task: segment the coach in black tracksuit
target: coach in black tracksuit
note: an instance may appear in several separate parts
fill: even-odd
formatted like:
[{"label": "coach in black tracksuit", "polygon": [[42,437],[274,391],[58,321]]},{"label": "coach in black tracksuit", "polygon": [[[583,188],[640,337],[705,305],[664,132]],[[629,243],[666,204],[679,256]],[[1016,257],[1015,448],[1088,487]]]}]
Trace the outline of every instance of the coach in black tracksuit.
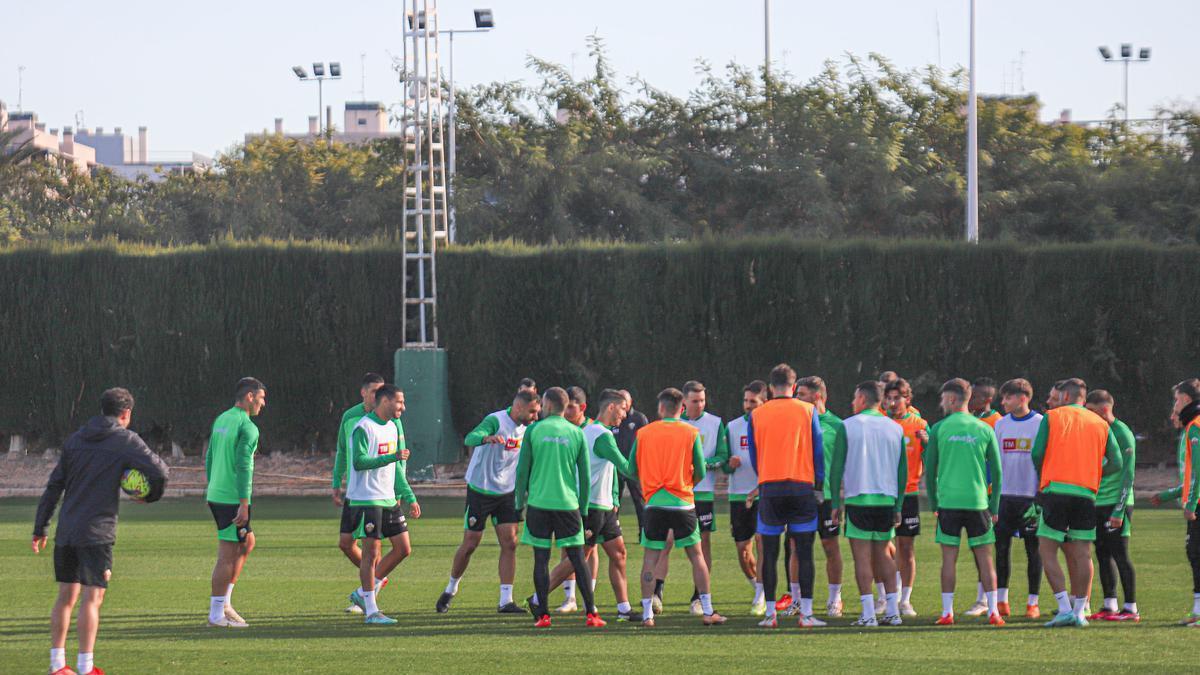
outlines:
[{"label": "coach in black tracksuit", "polygon": [[162,497],[169,469],[147,446],[137,434],[128,430],[134,401],[128,390],[116,388],[105,391],[101,399],[102,414],[92,418],[66,441],[60,461],[54,469],[39,503],[34,524],[32,547],[36,554],[46,545],[46,530],[61,496],[63,503],[55,535],[54,560],[55,576],[60,585],[58,598],[52,613],[51,673],[61,670],[66,673],[63,651],[73,609],[82,589],[85,598],[80,607],[78,629],[80,657],[78,671],[81,675],[92,670],[92,654],[99,621],[99,610],[111,571],[121,479],[126,469],[136,469],[146,476],[151,490],[143,501],[152,502]]},{"label": "coach in black tracksuit", "polygon": [[[622,425],[613,431],[619,450],[625,458],[629,459],[636,436],[638,430],[649,423],[647,416],[633,408],[632,398],[628,390],[620,390],[628,406],[628,413]],[[617,479],[629,493],[634,506],[640,532],[642,528],[642,523],[644,504],[644,498],[639,480],[635,477],[622,476],[618,475]]]}]

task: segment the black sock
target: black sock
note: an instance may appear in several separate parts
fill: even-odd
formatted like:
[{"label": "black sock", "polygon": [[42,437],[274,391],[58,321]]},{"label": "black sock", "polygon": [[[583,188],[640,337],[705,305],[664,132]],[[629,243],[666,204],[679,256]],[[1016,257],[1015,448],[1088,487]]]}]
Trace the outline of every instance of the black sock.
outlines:
[{"label": "black sock", "polygon": [[1027,561],[1027,571],[1028,593],[1032,595],[1038,595],[1040,590],[1040,584],[1042,576],[1042,567],[1038,542],[1036,536],[1027,536],[1023,534],[1023,539],[1025,546]]},{"label": "black sock", "polygon": [[583,600],[586,613],[596,613],[596,607],[594,603],[594,596],[590,576],[590,568],[584,559],[581,547],[573,546],[565,549],[567,556],[573,567],[576,577],[576,587]]},{"label": "black sock", "polygon": [[548,567],[550,556],[550,550],[538,547],[534,547],[534,559],[533,580],[538,602],[536,609],[538,618],[549,614],[549,576]]},{"label": "black sock", "polygon": [[690,600],[692,602],[698,601],[700,597],[699,591],[694,586],[694,590]]},{"label": "black sock", "polygon": [[1126,604],[1136,604],[1136,585],[1134,569],[1128,553],[1128,539],[1122,536],[1120,542],[1113,544],[1113,559],[1117,568]]},{"label": "black sock", "polygon": [[765,597],[768,605],[773,605],[776,599],[777,573],[777,566],[779,555],[781,537],[777,535],[762,535],[763,563],[762,579]]},{"label": "black sock", "polygon": [[802,598],[810,599],[813,597],[815,577],[815,565],[813,553],[816,532],[804,532],[790,535],[796,546],[796,554],[798,561],[798,577],[797,582],[800,586]]},{"label": "black sock", "polygon": [[654,592],[653,593],[661,599],[663,595],[665,580],[661,579],[656,579],[655,584]]}]

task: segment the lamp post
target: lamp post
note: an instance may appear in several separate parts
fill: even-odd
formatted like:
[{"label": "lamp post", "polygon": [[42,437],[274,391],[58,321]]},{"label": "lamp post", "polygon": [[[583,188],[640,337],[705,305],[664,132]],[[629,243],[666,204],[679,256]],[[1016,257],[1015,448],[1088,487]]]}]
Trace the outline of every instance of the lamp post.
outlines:
[{"label": "lamp post", "polygon": [[1121,63],[1124,67],[1123,104],[1125,123],[1129,122],[1129,64],[1134,63],[1144,63],[1150,60],[1151,49],[1147,46],[1140,49],[1137,58],[1133,57],[1133,46],[1129,43],[1123,43],[1120,47],[1120,58],[1114,59],[1111,49],[1106,46],[1101,46],[1097,49],[1106,63]]},{"label": "lamp post", "polygon": [[976,84],[977,80],[976,59],[976,1],[971,0],[969,15],[969,67],[967,169],[968,174],[966,228],[966,239],[968,243],[979,243],[978,203],[978,126]]},{"label": "lamp post", "polygon": [[440,31],[449,35],[449,140],[448,162],[449,224],[449,240],[454,242],[456,230],[456,219],[454,195],[455,191],[456,165],[456,103],[454,77],[454,38],[456,33],[483,33],[490,32],[494,27],[494,17],[491,9],[475,9],[474,13],[475,29],[449,29]]},{"label": "lamp post", "polygon": [[293,66],[292,69],[294,73],[301,82],[318,82],[318,131],[321,135],[329,130],[327,125],[322,128],[322,118],[324,109],[323,102],[323,81],[328,80],[341,80],[341,70],[339,62],[329,62],[327,74],[325,62],[313,62],[313,75],[309,76],[306,70],[301,66]]}]

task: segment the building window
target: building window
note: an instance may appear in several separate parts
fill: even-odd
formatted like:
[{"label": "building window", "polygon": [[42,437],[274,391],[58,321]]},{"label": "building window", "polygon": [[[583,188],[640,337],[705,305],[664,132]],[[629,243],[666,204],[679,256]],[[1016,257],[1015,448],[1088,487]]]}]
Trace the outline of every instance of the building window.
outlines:
[{"label": "building window", "polygon": [[366,120],[362,118],[360,118],[356,121],[359,126],[365,126],[366,124]]}]

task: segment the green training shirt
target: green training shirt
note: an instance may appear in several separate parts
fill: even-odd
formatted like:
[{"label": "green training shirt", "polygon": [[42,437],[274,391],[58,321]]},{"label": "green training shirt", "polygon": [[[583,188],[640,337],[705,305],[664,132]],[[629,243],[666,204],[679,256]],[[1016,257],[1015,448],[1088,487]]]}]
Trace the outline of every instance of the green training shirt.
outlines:
[{"label": "green training shirt", "polygon": [[823,471],[826,478],[823,488],[824,500],[832,500],[832,493],[829,478],[832,472],[832,463],[837,439],[845,434],[843,419],[828,410],[818,415],[818,421],[822,431],[822,446],[825,466]]},{"label": "green training shirt", "polygon": [[[994,431],[989,425],[966,412],[954,412],[928,429],[929,439],[925,452],[926,483],[932,510],[946,509],[979,510],[987,509],[993,514],[998,514],[1002,479],[1002,471],[998,446]],[[991,495],[988,491],[988,476],[991,476]]]},{"label": "green training shirt", "polygon": [[237,504],[243,499],[250,500],[252,492],[252,479],[254,464],[254,455],[258,447],[259,431],[246,411],[235,406],[224,412],[214,421],[205,460],[207,483],[206,501],[223,504]]},{"label": "green training shirt", "polygon": [[1135,471],[1136,441],[1134,434],[1124,422],[1116,420],[1109,426],[1123,457],[1122,471],[1102,476],[1095,502],[1099,506],[1117,505],[1112,514],[1114,518],[1123,518],[1124,509],[1134,504],[1133,488]]},{"label": "green training shirt", "polygon": [[587,516],[590,484],[590,458],[582,430],[559,415],[552,415],[537,422],[526,429],[517,465],[515,500],[518,511],[526,505],[547,510],[580,511],[583,516]]},{"label": "green training shirt", "polygon": [[347,468],[350,441],[350,437],[354,428],[366,413],[364,405],[360,403],[344,411],[339,424],[332,478],[332,489],[341,489]]}]

